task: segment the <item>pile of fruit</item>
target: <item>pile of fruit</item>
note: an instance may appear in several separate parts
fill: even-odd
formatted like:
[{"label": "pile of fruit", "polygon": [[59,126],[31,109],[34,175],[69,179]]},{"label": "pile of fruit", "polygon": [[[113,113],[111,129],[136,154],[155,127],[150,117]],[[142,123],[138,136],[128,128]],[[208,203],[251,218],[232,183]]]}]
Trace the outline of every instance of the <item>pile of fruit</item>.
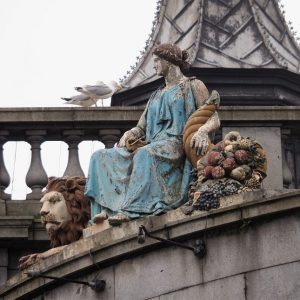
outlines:
[{"label": "pile of fruit", "polygon": [[202,210],[208,210],[219,207],[219,201],[220,197],[235,194],[244,191],[249,191],[260,188],[262,181],[266,176],[267,165],[265,151],[258,142],[250,138],[242,138],[238,132],[231,132],[225,136],[225,139],[214,146],[211,151],[198,161],[197,166],[197,171],[198,179],[191,182],[190,192],[189,196],[192,201],[195,208]]}]

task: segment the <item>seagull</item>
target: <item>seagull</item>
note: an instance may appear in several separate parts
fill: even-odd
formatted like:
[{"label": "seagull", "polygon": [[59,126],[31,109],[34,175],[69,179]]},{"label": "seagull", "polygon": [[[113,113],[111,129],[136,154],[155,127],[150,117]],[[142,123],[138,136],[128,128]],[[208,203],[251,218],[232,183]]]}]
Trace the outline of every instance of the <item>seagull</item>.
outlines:
[{"label": "seagull", "polygon": [[114,81],[110,81],[106,83],[102,81],[98,81],[95,85],[85,85],[81,87],[75,87],[75,91],[76,90],[81,93],[80,94],[76,96],[74,96],[70,98],[61,98],[66,101],[68,102],[65,104],[73,104],[82,106],[87,107],[92,106],[94,103],[96,107],[97,106],[97,102],[100,98],[102,101],[102,107],[103,105],[103,99],[106,99],[110,97],[115,93],[123,88],[128,86],[121,85]]},{"label": "seagull", "polygon": [[126,87],[114,81],[110,81],[106,83],[102,81],[98,81],[95,85],[85,85],[81,87],[75,87],[75,90],[90,97],[90,98],[94,99],[96,107],[96,103],[100,98],[102,101],[102,107],[103,105],[103,99],[105,99],[109,98],[115,93],[125,87]]},{"label": "seagull", "polygon": [[94,103],[96,107],[96,101],[89,96],[88,96],[84,94],[78,94],[80,95],[76,95],[69,98],[60,98],[65,101],[67,102],[64,104],[71,104],[78,105],[84,107],[88,107],[93,105]]}]

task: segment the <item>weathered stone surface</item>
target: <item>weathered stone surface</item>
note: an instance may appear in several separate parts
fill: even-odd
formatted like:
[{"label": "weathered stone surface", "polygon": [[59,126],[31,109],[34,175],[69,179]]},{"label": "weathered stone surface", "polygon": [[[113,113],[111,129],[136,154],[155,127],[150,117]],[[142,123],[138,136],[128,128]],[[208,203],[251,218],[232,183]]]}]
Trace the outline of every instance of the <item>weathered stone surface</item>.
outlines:
[{"label": "weathered stone surface", "polygon": [[1,265],[0,270],[0,287],[4,285],[7,279],[7,267],[2,267]]},{"label": "weathered stone surface", "polygon": [[[42,270],[45,275],[60,276],[77,276],[97,263],[100,267],[114,266],[115,278],[115,295],[119,299],[138,299],[141,293],[147,299],[205,283],[253,271],[299,260],[300,250],[299,217],[296,212],[300,210],[299,191],[275,193],[265,192],[262,198],[252,199],[250,193],[243,203],[208,212],[196,212],[191,216],[184,216],[179,210],[170,212],[162,216],[150,217],[126,223],[119,227],[110,228],[69,245],[60,253],[53,255],[30,268],[34,270]],[[195,238],[203,238],[203,230],[210,229],[205,238],[207,243],[207,255],[202,259],[197,258],[191,251],[172,246],[167,248],[160,248],[160,242],[152,239],[147,238],[144,244],[138,244],[136,237],[140,225],[144,225],[153,235],[173,239],[182,239],[183,243],[193,246]],[[20,272],[17,276],[10,278],[0,292],[4,299],[16,299],[22,295],[38,289],[43,290],[46,281],[38,279],[30,279]],[[243,211],[251,206],[255,212],[250,219],[246,219],[245,226],[241,231],[238,226],[243,224]],[[131,283],[138,282],[137,287]],[[265,212],[264,207],[268,208]]]},{"label": "weathered stone surface", "polygon": [[115,284],[116,300],[133,299],[147,299],[181,288],[192,285],[198,284],[202,282],[202,260],[197,257],[190,251],[172,246],[171,248],[160,250],[160,254],[155,253],[151,253],[127,260],[115,266]]},{"label": "weathered stone surface", "polygon": [[35,216],[36,218],[40,218],[40,214],[39,213],[41,208],[41,204],[37,201],[29,200],[25,201],[21,200],[16,200],[12,201],[7,201],[6,204],[7,215],[10,216]]},{"label": "weathered stone surface", "polygon": [[8,256],[7,249],[3,248],[4,249],[0,249],[0,267],[6,266],[5,267],[8,265]]},{"label": "weathered stone surface", "polygon": [[3,216],[1,217],[0,218],[0,238],[28,238],[29,234],[29,226],[32,225],[33,218],[27,217],[15,217],[17,216],[11,217],[7,217]]},{"label": "weathered stone surface", "polygon": [[260,270],[248,273],[246,276],[247,288],[247,299],[253,299],[270,300],[274,299],[279,300],[291,300],[300,299],[300,261],[297,262],[276,266],[269,268]]},{"label": "weathered stone surface", "polygon": [[0,199],[0,216],[5,216],[6,214],[6,204],[5,206],[6,201]]},{"label": "weathered stone surface", "polygon": [[98,293],[93,290],[90,286],[74,283],[67,283],[55,289],[48,291],[43,294],[45,300],[58,300],[65,299],[80,300],[84,299],[88,300],[101,299],[114,300],[115,298],[114,293],[115,295],[114,284],[114,272],[113,267],[109,267],[104,269],[100,271],[94,272],[87,276],[78,278],[77,280],[89,282],[95,280],[93,279],[105,280],[106,284],[105,290]]},{"label": "weathered stone surface", "polygon": [[235,205],[249,202],[254,201],[264,200],[265,196],[265,190],[261,189],[259,190],[252,191],[246,192],[244,192],[240,194],[234,194],[229,196],[223,197],[220,198],[220,208],[229,207]]},{"label": "weathered stone surface", "polygon": [[207,240],[207,254],[204,260],[204,281],[208,281],[257,269],[264,268],[274,265],[300,260],[300,218],[294,215],[294,216],[280,218],[261,224],[250,224],[250,226],[239,232],[231,232],[212,237]]},{"label": "weathered stone surface", "polygon": [[[245,288],[244,275],[239,275],[231,277],[222,279],[200,285],[190,287],[172,292],[173,293],[166,294],[159,297],[159,300],[181,300],[185,299],[192,300],[197,300],[201,299],[206,300],[223,300],[227,299],[236,300],[241,300],[245,299]],[[257,299],[255,298],[249,298],[252,299]]]},{"label": "weathered stone surface", "polygon": [[[283,189],[283,184],[282,163],[281,136],[280,127],[223,127],[222,130],[223,136],[232,131],[236,131],[240,132],[241,136],[246,137],[250,137],[256,139],[262,146],[266,151],[268,164],[267,177],[263,182],[263,187],[266,189]],[[276,176],[273,175],[276,174]]]},{"label": "weathered stone surface", "polygon": [[103,231],[111,227],[108,222],[108,220],[104,220],[102,223],[98,224],[94,224],[93,226],[87,227],[87,228],[83,230],[83,238],[89,237],[90,236],[96,233],[102,232]]},{"label": "weathered stone surface", "polygon": [[242,217],[245,219],[250,219],[257,216],[262,214],[262,213],[266,215],[274,213],[280,211],[284,212],[285,211],[294,209],[298,207],[300,202],[299,199],[295,198],[292,196],[291,198],[287,197],[285,203],[283,203],[283,201],[278,200],[277,196],[273,198],[273,201],[268,201],[261,203],[256,203],[259,205],[245,206],[243,209],[242,213]]}]

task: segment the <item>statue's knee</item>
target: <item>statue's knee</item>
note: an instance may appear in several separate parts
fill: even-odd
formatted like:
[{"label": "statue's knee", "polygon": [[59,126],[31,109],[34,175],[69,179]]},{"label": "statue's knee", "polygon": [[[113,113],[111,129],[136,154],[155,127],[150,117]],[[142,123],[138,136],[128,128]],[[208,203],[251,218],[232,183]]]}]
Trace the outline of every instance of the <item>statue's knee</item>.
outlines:
[{"label": "statue's knee", "polygon": [[150,157],[150,148],[146,146],[144,147],[142,147],[137,149],[135,154],[134,155],[134,160],[140,159],[141,158],[146,159],[149,155]]}]

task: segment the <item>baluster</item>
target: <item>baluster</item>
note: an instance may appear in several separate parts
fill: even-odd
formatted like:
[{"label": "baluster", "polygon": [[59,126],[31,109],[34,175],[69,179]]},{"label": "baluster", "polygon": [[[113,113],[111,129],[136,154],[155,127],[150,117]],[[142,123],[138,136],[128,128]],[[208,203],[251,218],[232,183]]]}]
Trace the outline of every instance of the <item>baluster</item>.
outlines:
[{"label": "baluster", "polygon": [[99,134],[101,142],[105,145],[105,148],[113,148],[116,142],[118,142],[121,136],[121,131],[117,129],[102,129],[104,130],[99,130]]},{"label": "baluster", "polygon": [[5,200],[9,200],[11,199],[11,195],[4,192],[7,187],[9,186],[10,182],[10,177],[8,172],[6,168],[3,156],[3,146],[7,140],[6,140],[5,136],[9,135],[9,132],[5,130],[1,130],[0,133],[0,199]]},{"label": "baluster", "polygon": [[63,135],[67,136],[65,140],[69,147],[68,150],[69,150],[68,161],[66,169],[63,175],[64,176],[85,176],[80,164],[78,152],[78,145],[82,140],[82,136],[84,135],[84,131],[80,130],[67,130],[63,132]]},{"label": "baluster", "polygon": [[26,200],[37,200],[41,199],[42,193],[42,189],[47,185],[48,181],[48,177],[46,173],[42,164],[41,157],[41,145],[44,140],[44,136],[46,136],[46,130],[29,130],[31,131],[26,131],[27,139],[31,146],[31,161],[29,169],[26,176],[26,183],[29,188],[31,188],[32,192],[26,195]]}]

